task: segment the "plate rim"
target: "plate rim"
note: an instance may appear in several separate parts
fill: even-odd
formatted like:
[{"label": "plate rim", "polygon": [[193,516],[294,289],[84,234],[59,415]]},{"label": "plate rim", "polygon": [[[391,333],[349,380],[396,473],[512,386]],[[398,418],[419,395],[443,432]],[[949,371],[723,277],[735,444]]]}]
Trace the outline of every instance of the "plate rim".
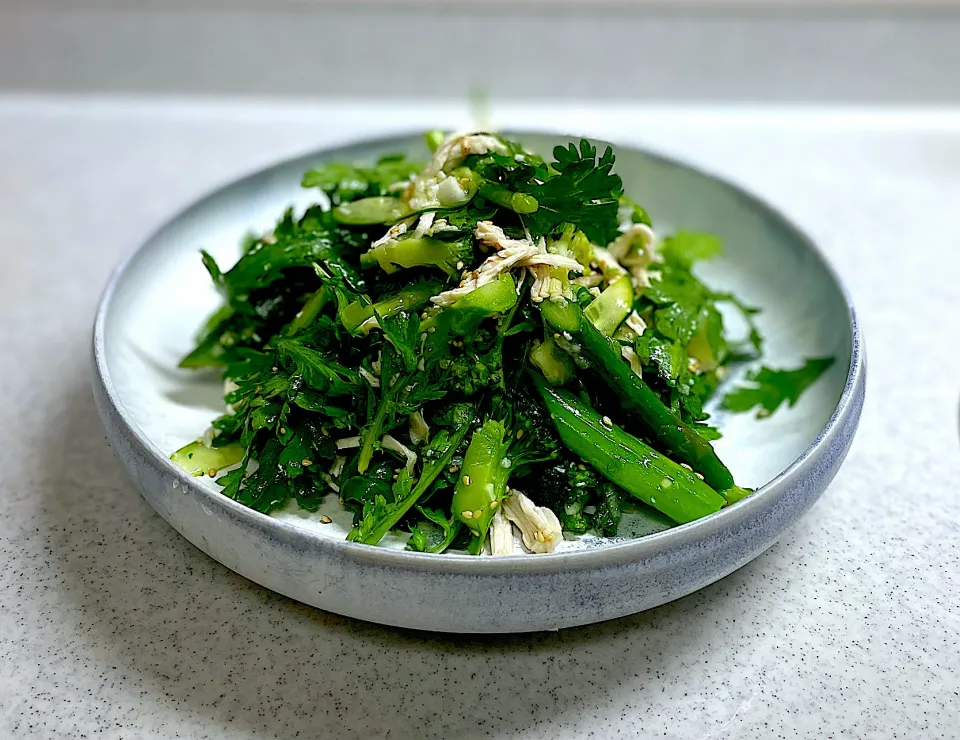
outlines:
[{"label": "plate rim", "polygon": [[531,555],[521,554],[485,558],[462,554],[433,554],[394,549],[331,538],[310,529],[258,512],[206,487],[178,466],[141,431],[122,403],[105,361],[105,326],[116,290],[139,255],[166,229],[228,188],[236,187],[310,157],[322,162],[348,156],[357,149],[380,151],[407,147],[424,135],[419,131],[353,139],[286,157],[215,185],[173,212],[125,254],[110,275],[97,304],[92,335],[93,381],[122,425],[121,434],[140,450],[141,455],[182,489],[191,491],[248,527],[264,530],[290,545],[307,540],[319,555],[332,555],[395,570],[474,575],[519,574],[530,575],[590,569],[640,561],[683,549],[743,525],[816,470],[814,456],[842,431],[847,415],[855,413],[853,436],[862,406],[853,403],[865,390],[865,366],[862,334],[850,293],[840,276],[813,239],[775,205],[731,180],[708,169],[644,146],[609,142],[604,139],[543,128],[531,129],[507,128],[504,135],[587,138],[593,143],[634,152],[663,165],[678,167],[711,180],[776,219],[805,247],[832,281],[844,300],[851,337],[849,364],[843,389],[832,414],[810,445],[783,470],[749,496],[710,515],[661,532],[580,550]]}]

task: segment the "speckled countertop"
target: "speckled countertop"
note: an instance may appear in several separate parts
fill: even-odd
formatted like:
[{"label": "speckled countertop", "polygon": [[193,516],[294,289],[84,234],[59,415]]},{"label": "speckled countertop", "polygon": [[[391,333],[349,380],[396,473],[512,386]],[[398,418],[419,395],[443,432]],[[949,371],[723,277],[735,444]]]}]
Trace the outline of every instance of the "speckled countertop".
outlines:
[{"label": "speckled countertop", "polygon": [[287,155],[362,134],[465,122],[460,107],[166,101],[0,98],[0,617],[0,736],[7,738],[547,738],[570,737],[745,738],[956,738],[960,732],[960,479],[957,354],[960,343],[960,112],[541,107],[498,109],[498,124],[561,122],[564,128],[654,146],[704,164],[763,194],[806,227],[847,281],[859,309],[869,355],[868,397],[859,434],[844,468],[818,504],[778,545],[748,566],[697,594],[641,615],[554,634],[466,639],[385,629],[308,609],[232,574],[181,539],[138,496],[107,448],[89,390],[88,343],[95,302],[113,264],[160,220],[216,184]]}]

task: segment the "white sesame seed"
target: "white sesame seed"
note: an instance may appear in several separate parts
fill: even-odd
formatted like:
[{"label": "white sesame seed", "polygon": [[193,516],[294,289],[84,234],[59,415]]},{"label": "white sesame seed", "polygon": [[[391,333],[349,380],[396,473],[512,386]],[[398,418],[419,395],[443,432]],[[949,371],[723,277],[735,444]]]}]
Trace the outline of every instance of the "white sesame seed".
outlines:
[{"label": "white sesame seed", "polygon": [[303,466],[308,467],[313,464],[313,461],[309,459],[305,458],[301,462]]},{"label": "white sesame seed", "polygon": [[477,519],[481,518],[483,514],[483,510],[477,510],[473,512],[473,518],[477,518]]},{"label": "white sesame seed", "polygon": [[692,470],[692,468],[689,464],[685,463],[681,463],[681,467],[682,467],[688,470]]},{"label": "white sesame seed", "polygon": [[462,517],[466,519],[472,519],[473,517],[473,512],[468,510],[464,510],[462,513]]},{"label": "white sesame seed", "polygon": [[469,476],[465,474],[462,478],[462,481],[465,485],[469,486],[471,484],[471,480]]},{"label": "white sesame seed", "polygon": [[611,419],[607,416],[603,416],[601,421],[604,425],[608,427],[612,427],[613,423]]},{"label": "white sesame seed", "polygon": [[496,500],[494,500],[490,502],[489,508],[492,510],[496,509],[500,503]]},{"label": "white sesame seed", "polygon": [[333,520],[328,516],[326,515],[321,515],[320,519],[321,523],[326,524],[332,523]]}]

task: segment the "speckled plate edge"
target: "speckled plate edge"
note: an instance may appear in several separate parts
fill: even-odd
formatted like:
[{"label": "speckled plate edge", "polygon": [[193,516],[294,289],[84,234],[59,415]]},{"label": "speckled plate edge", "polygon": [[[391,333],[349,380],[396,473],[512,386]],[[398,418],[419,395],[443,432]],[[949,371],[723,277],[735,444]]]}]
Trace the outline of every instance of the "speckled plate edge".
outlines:
[{"label": "speckled plate edge", "polygon": [[[122,405],[108,371],[104,347],[105,324],[115,289],[140,250],[165,228],[227,185],[237,185],[254,178],[263,172],[310,155],[350,157],[353,150],[373,148],[385,151],[406,145],[418,132],[345,143],[298,155],[258,170],[207,192],[166,220],[124,258],[111,275],[97,307],[93,333],[94,391],[102,417],[112,440],[123,439],[137,456],[150,461],[166,476],[248,530],[266,529],[278,542],[292,544],[309,540],[312,551],[351,561],[357,565],[374,565],[391,570],[413,570],[426,573],[475,575],[542,574],[585,571],[647,560],[671,551],[694,547],[727,531],[739,529],[768,510],[782,492],[798,486],[806,477],[819,474],[821,453],[840,457],[832,463],[831,479],[850,445],[862,409],[866,372],[861,333],[849,292],[826,258],[812,240],[771,204],[723,177],[673,158],[630,144],[630,148],[659,163],[682,167],[724,185],[740,198],[771,213],[809,250],[843,297],[848,313],[851,343],[848,372],[836,409],[811,445],[783,471],[749,497],[708,517],[642,538],[579,551],[535,556],[519,555],[493,559],[453,554],[439,555],[393,550],[326,538],[294,524],[277,520],[208,490],[170,461],[168,455],[143,436]],[[790,518],[794,521],[816,501],[818,493]],[[537,134],[571,135],[563,132],[538,129]],[[510,131],[522,137],[526,131]]]}]

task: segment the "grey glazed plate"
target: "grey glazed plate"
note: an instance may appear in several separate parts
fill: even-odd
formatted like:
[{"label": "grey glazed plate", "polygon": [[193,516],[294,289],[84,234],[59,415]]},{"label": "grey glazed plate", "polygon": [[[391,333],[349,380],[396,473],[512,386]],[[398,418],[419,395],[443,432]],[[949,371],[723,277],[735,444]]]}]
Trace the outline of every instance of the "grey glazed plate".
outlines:
[{"label": "grey glazed plate", "polygon": [[[378,548],[344,541],[351,520],[332,495],[321,510],[335,521],[321,525],[318,516],[292,508],[267,517],[225,498],[209,478],[192,478],[169,461],[169,453],[196,437],[222,409],[222,392],[216,377],[177,370],[178,359],[190,348],[194,332],[219,301],[198,258],[205,247],[223,264],[233,263],[243,234],[271,226],[286,206],[303,207],[316,197],[298,186],[303,172],[321,161],[366,160],[397,150],[425,159],[420,136],[404,136],[328,150],[278,164],[210,194],[168,222],[116,270],[101,301],[94,328],[95,396],[112,446],[150,504],[186,539],[235,572],[292,598],[337,613],[386,624],[427,630],[470,633],[548,630],[595,622],[641,611],[686,595],[729,574],[763,552],[816,501],[835,475],[849,448],[862,408],[865,378],[860,337],[851,303],[835,275],[809,240],[769,206],[731,185],[679,163],[636,149],[617,147],[617,168],[629,193],[650,211],[660,234],[676,229],[713,231],[725,239],[725,253],[700,272],[716,288],[733,290],[749,303],[761,307],[760,327],[767,340],[764,361],[771,366],[797,366],[805,357],[831,355],[838,361],[792,408],[783,408],[764,421],[745,415],[715,417],[725,436],[716,445],[740,484],[759,488],[754,495],[705,519],[644,536],[626,523],[616,540],[586,537],[563,542],[557,553],[496,558],[410,553],[397,535]],[[527,132],[518,135],[528,147],[543,154],[571,137]]]}]

